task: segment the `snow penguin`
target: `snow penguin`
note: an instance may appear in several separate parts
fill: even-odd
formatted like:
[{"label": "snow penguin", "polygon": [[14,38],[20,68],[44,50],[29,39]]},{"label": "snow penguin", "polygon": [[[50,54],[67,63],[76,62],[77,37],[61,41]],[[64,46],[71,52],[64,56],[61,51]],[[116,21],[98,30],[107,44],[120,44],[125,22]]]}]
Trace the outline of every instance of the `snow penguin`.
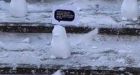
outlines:
[{"label": "snow penguin", "polygon": [[69,44],[67,36],[66,31],[64,27],[59,25],[55,25],[53,30],[52,33],[51,50],[50,48],[50,50],[51,54],[55,57],[53,58],[66,58],[70,57],[71,53],[70,48],[71,50],[70,44]]},{"label": "snow penguin", "polygon": [[138,18],[138,5],[137,0],[124,0],[122,4],[121,9],[122,20],[132,20],[136,21]]},{"label": "snow penguin", "polygon": [[11,0],[9,12],[10,12],[11,16],[16,17],[25,17],[27,13],[27,5],[26,0]]}]

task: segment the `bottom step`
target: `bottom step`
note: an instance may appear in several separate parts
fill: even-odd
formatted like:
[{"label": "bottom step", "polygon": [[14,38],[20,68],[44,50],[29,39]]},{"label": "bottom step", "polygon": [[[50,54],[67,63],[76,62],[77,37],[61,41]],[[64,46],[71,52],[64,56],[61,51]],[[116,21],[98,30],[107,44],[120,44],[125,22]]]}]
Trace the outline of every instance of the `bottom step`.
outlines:
[{"label": "bottom step", "polygon": [[[127,69],[122,71],[120,70],[93,70],[79,69],[63,69],[62,72],[63,73],[66,75],[140,75],[140,70],[138,69],[133,68],[129,68]],[[10,68],[1,68],[0,71],[0,75],[51,75],[59,69],[52,69],[48,68],[50,69],[36,68],[16,68],[16,71],[15,69],[13,70]]]}]

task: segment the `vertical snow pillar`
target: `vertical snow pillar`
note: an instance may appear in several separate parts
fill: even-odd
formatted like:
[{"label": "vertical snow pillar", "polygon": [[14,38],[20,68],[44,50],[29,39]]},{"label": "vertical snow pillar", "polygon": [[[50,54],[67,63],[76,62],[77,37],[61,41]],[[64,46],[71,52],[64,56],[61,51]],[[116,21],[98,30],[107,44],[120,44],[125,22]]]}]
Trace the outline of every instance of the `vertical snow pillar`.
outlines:
[{"label": "vertical snow pillar", "polygon": [[66,58],[70,57],[71,53],[70,48],[71,50],[70,45],[68,41],[66,31],[64,27],[59,25],[55,25],[52,33],[51,49],[50,51],[51,51],[52,56],[54,56],[56,58]]},{"label": "vertical snow pillar", "polygon": [[27,13],[27,5],[26,0],[11,0],[9,12],[10,12],[11,16],[16,17],[25,17]]},{"label": "vertical snow pillar", "polygon": [[122,4],[121,9],[122,20],[126,20],[130,19],[136,21],[138,18],[138,4],[137,0],[124,0]]}]

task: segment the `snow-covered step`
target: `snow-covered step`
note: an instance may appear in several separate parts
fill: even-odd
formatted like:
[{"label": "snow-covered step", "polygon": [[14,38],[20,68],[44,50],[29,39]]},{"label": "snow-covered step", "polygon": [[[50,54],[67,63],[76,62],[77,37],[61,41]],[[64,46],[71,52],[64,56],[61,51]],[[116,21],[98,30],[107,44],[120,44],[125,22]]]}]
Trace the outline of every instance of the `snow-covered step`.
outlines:
[{"label": "snow-covered step", "polygon": [[[53,26],[55,25],[43,23],[12,23],[8,22],[10,23],[6,22],[2,22],[4,23],[0,23],[0,31],[4,32],[8,32],[23,33],[51,33],[53,29]],[[63,26],[65,27],[67,32],[70,33],[86,33],[94,29],[95,28],[92,28],[84,26],[85,27],[81,26],[79,27],[73,26]]]},{"label": "snow-covered step", "polygon": [[114,68],[114,70],[106,70],[108,69],[104,70],[104,69],[101,70],[97,69],[99,70],[94,69],[96,70],[86,69],[82,69],[84,68],[78,69],[62,69],[60,73],[59,69],[47,68],[49,69],[45,68],[41,68],[29,67],[31,68],[27,67],[19,67],[15,70],[12,70],[11,67],[4,67],[6,68],[1,68],[0,70],[1,70],[0,74],[1,72],[1,75],[26,75],[24,74],[29,75],[37,75],[35,74],[40,75],[53,75],[51,74],[56,75],[61,75],[59,74],[66,75],[82,75],[80,74],[92,75],[96,74],[97,75],[105,75],[103,74],[112,75],[124,75],[122,74],[126,75],[124,74],[128,75],[127,74],[131,75],[135,75],[140,74],[139,70],[140,70],[139,68],[131,68],[129,67],[125,69],[122,67],[119,68],[119,67]]},{"label": "snow-covered step", "polygon": [[[68,59],[50,59],[49,56],[50,56],[48,51],[49,49],[51,38],[52,35],[47,33],[42,33],[44,34],[38,33],[34,34],[32,33],[28,34],[12,33],[0,33],[0,40],[2,41],[1,44],[0,42],[1,46],[3,41],[4,44],[10,41],[10,43],[17,42],[14,44],[17,44],[26,40],[27,42],[25,42],[23,43],[27,43],[29,42],[27,41],[31,41],[31,46],[32,44],[35,48],[35,50],[31,51],[8,51],[4,50],[0,52],[0,67],[4,68],[5,66],[8,67],[13,68],[17,67],[24,68],[36,68],[38,69],[43,68],[48,69],[46,68],[64,69],[68,70],[71,69],[88,69],[93,70],[97,69],[104,70],[112,70],[112,69],[116,71],[116,67],[121,67],[121,68],[117,68],[118,71],[122,70],[122,68],[130,67],[136,67],[140,66],[139,59],[139,51],[140,47],[138,43],[140,43],[140,37],[138,36],[123,36],[113,35],[115,36],[107,35],[100,35],[95,32],[94,36],[92,33],[84,34],[68,34],[68,41],[69,39],[71,46],[72,44],[72,56]],[[86,35],[88,39],[84,38],[87,40],[82,41],[79,43],[80,39],[85,37]],[[22,60],[24,57],[24,55],[26,59],[24,60]],[[13,61],[17,63],[15,63],[13,65]],[[29,39],[27,40],[27,38],[30,38],[30,40]],[[31,60],[32,61],[27,61],[27,60]],[[6,44],[7,46],[9,45],[7,44]]]},{"label": "snow-covered step", "polygon": [[138,28],[99,28],[99,34],[107,34],[110,35],[108,34],[115,35],[140,35],[140,29]]}]

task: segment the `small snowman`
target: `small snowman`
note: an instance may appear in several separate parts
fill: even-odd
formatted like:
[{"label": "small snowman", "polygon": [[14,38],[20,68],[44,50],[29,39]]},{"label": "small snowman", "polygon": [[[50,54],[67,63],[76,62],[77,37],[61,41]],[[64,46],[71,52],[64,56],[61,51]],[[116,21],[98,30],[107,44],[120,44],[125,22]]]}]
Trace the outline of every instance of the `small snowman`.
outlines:
[{"label": "small snowman", "polygon": [[27,5],[26,0],[11,0],[9,12],[10,12],[11,16],[15,17],[19,17],[17,18],[21,17],[25,17],[27,13]]},{"label": "small snowman", "polygon": [[59,25],[55,25],[53,30],[52,35],[51,47],[50,51],[52,55],[51,57],[56,58],[65,58],[63,59],[70,57],[71,53],[70,48],[71,50],[70,45],[67,38],[66,31],[64,27]]},{"label": "small snowman", "polygon": [[124,0],[122,4],[121,9],[122,20],[131,20],[136,21],[138,18],[138,5],[137,0]]}]

